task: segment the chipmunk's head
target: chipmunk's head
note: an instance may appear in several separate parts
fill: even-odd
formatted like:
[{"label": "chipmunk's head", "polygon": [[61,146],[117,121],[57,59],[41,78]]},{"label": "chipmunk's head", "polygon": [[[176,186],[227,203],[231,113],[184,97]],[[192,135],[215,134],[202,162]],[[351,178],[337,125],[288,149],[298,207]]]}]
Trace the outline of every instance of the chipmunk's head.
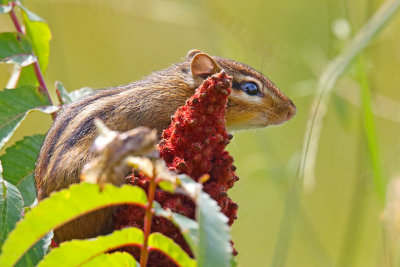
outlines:
[{"label": "chipmunk's head", "polygon": [[233,130],[238,129],[265,127],[272,124],[279,124],[287,121],[293,117],[296,113],[296,108],[292,101],[279,90],[267,77],[248,66],[228,59],[217,57],[212,57],[198,50],[190,50],[187,55],[187,60],[190,61],[192,75],[197,87],[207,77],[223,69],[233,78],[232,83],[232,92],[227,103],[226,123],[228,128]]}]

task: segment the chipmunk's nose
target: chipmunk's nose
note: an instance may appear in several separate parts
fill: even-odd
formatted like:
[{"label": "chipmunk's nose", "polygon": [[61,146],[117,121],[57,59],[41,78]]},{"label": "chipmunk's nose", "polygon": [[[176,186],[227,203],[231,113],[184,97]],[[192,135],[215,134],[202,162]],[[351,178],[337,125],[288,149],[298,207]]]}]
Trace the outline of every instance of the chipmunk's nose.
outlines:
[{"label": "chipmunk's nose", "polygon": [[296,106],[295,106],[291,100],[290,101],[290,105],[289,103],[288,110],[286,116],[287,120],[289,120],[296,114],[297,110]]}]

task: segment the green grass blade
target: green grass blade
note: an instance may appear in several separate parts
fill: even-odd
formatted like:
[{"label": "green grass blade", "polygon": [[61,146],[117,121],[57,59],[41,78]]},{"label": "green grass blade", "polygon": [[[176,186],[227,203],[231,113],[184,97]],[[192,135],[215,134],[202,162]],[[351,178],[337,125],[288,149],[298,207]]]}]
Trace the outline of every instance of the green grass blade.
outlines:
[{"label": "green grass blade", "polygon": [[389,21],[400,6],[400,0],[387,0],[361,29],[342,52],[329,64],[321,76],[317,88],[317,92],[314,98],[311,111],[311,115],[308,122],[303,145],[301,160],[298,170],[290,189],[286,200],[285,209],[271,266],[281,267],[285,265],[291,234],[293,221],[294,221],[298,206],[298,202],[304,178],[313,179],[317,151],[324,117],[327,111],[327,107],[330,100],[330,94],[336,82],[340,76],[359,53],[369,44],[371,40],[384,26]]},{"label": "green grass blade", "polygon": [[368,81],[366,72],[363,60],[361,57],[357,65],[358,67],[358,78],[360,86],[363,118],[363,122],[364,130],[366,138],[369,157],[372,168],[373,174],[373,179],[377,196],[382,207],[385,201],[385,182],[383,176],[381,161],[379,153],[374,117],[372,109],[371,94]]},{"label": "green grass blade", "polygon": [[302,155],[300,166],[299,175],[299,179],[313,179],[314,174],[314,170],[320,135],[323,123],[323,119],[326,113],[330,98],[330,94],[336,82],[340,76],[346,69],[358,54],[368,45],[371,40],[393,16],[400,6],[400,0],[387,0],[381,7],[361,29],[342,52],[329,64],[321,76],[318,83],[316,96],[314,98],[303,144]]}]

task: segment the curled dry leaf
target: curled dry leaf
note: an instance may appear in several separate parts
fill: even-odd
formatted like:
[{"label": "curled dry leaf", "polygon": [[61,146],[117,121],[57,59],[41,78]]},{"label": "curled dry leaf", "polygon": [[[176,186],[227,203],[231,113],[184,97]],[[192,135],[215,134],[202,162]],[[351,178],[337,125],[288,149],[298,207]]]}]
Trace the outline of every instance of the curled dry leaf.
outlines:
[{"label": "curled dry leaf", "polygon": [[87,182],[100,184],[103,187],[105,183],[110,182],[116,185],[121,185],[127,173],[129,172],[129,168],[126,164],[125,159],[129,156],[143,156],[153,152],[156,149],[156,145],[158,140],[156,131],[145,127],[139,127],[127,132],[122,133],[110,130],[99,120],[96,120],[96,125],[100,135],[95,141],[94,146],[91,148],[98,153],[96,157],[85,165],[82,171],[81,180]]}]

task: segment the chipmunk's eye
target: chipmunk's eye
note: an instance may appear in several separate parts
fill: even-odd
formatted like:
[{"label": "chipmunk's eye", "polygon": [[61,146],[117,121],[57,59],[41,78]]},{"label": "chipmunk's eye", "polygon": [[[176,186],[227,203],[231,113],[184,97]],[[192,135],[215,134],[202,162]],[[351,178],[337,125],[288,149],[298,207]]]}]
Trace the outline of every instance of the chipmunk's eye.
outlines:
[{"label": "chipmunk's eye", "polygon": [[253,82],[245,82],[241,84],[241,89],[246,93],[249,95],[253,96],[258,94],[259,93],[259,89],[257,85]]}]

